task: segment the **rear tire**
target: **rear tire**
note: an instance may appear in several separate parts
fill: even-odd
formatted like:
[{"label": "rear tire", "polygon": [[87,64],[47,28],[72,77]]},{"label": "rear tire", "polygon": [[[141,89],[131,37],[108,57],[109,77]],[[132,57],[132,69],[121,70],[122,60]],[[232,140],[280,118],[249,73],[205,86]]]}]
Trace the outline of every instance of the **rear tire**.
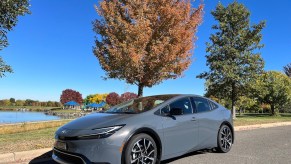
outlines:
[{"label": "rear tire", "polygon": [[153,138],[147,134],[141,133],[142,134],[138,134],[132,137],[127,146],[125,152],[125,163],[128,164],[140,164],[144,163],[149,164],[155,164],[157,161],[157,147],[155,142]]},{"label": "rear tire", "polygon": [[233,135],[232,131],[228,125],[222,125],[220,129],[219,130],[217,138],[217,142],[218,148],[217,146],[216,150],[221,153],[226,153],[230,151],[232,146],[233,140]]}]

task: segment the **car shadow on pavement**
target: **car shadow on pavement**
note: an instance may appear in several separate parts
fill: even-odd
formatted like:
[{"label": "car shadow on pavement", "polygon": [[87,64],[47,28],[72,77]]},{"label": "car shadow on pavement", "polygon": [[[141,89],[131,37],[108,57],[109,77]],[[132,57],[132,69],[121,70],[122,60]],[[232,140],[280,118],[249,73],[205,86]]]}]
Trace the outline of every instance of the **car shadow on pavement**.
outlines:
[{"label": "car shadow on pavement", "polygon": [[48,151],[50,152],[47,152],[33,159],[28,163],[30,164],[57,164],[51,159],[52,153],[52,151]]},{"label": "car shadow on pavement", "polygon": [[[52,155],[52,151],[50,151],[48,152],[43,154],[33,159],[28,163],[31,164],[57,164],[57,163],[53,161],[51,157]],[[216,153],[216,151],[214,151],[211,149],[204,149],[202,150],[201,150],[193,152],[177,157],[162,161],[161,160],[161,164],[165,164],[176,161],[177,160],[191,156],[204,154],[211,153]]]},{"label": "car shadow on pavement", "polygon": [[196,151],[188,153],[184,155],[177,157],[162,161],[161,160],[161,164],[165,164],[176,161],[177,160],[191,156],[204,154],[211,153],[215,153],[217,152],[212,149],[204,149],[202,150]]}]

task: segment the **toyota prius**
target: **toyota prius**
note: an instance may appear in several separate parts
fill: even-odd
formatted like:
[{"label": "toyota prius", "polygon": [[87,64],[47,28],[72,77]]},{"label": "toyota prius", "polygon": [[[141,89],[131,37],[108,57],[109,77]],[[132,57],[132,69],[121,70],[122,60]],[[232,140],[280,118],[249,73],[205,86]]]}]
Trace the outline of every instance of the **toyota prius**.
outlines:
[{"label": "toyota prius", "polygon": [[52,156],[55,161],[61,163],[94,163],[123,164],[155,164],[167,159],[180,156],[184,154],[202,149],[210,149],[215,148],[216,151],[226,153],[230,150],[234,141],[234,136],[232,116],[230,111],[219,104],[207,98],[195,95],[157,95],[153,96],[143,97],[130,100],[112,107],[104,112],[94,113],[85,116],[72,121],[59,128],[55,134],[55,142]]}]

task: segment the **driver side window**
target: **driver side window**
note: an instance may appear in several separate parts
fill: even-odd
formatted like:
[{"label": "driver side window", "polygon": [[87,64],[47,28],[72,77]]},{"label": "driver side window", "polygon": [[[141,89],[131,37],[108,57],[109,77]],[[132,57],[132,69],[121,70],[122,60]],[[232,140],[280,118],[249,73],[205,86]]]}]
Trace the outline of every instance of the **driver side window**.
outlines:
[{"label": "driver side window", "polygon": [[191,105],[189,98],[183,98],[181,99],[180,99],[174,102],[169,105],[170,109],[177,108],[179,108],[183,110],[183,114],[191,114],[193,113]]},{"label": "driver side window", "polygon": [[165,115],[170,113],[170,110],[169,105],[167,105],[161,109],[161,114]]}]

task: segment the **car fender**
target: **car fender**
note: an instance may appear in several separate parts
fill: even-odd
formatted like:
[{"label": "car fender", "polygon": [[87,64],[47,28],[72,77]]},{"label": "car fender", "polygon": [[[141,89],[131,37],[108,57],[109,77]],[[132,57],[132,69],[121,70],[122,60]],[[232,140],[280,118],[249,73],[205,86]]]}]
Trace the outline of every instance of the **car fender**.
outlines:
[{"label": "car fender", "polygon": [[158,158],[157,164],[159,163],[161,158],[162,152],[162,145],[160,137],[157,132],[156,133],[153,129],[146,127],[142,127],[140,128],[139,128],[129,133],[129,135],[128,135],[123,143],[122,154],[121,159],[121,163],[124,164],[125,162],[125,151],[128,144],[128,143],[133,136],[137,134],[144,133],[149,134],[152,138],[153,136],[154,140],[158,143],[156,143],[158,147],[158,156],[157,160]]}]

